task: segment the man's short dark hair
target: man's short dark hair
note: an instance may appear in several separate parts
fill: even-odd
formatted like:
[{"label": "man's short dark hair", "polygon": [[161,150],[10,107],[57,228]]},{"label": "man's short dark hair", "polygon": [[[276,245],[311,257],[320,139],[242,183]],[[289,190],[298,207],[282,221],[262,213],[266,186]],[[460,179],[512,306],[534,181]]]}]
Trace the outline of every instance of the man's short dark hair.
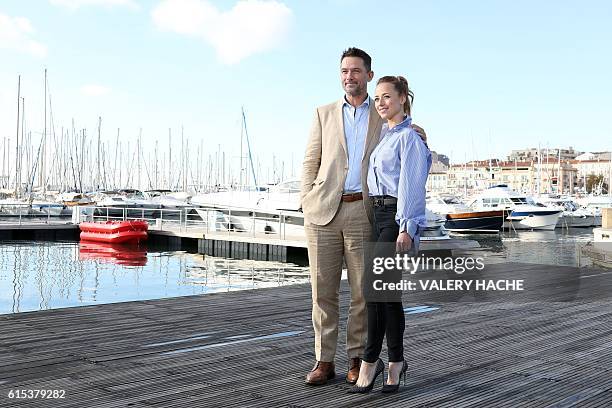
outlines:
[{"label": "man's short dark hair", "polygon": [[366,52],[358,48],[354,47],[350,47],[342,53],[341,62],[344,58],[349,57],[357,57],[362,59],[366,68],[367,72],[371,72],[371,63],[372,59]]}]

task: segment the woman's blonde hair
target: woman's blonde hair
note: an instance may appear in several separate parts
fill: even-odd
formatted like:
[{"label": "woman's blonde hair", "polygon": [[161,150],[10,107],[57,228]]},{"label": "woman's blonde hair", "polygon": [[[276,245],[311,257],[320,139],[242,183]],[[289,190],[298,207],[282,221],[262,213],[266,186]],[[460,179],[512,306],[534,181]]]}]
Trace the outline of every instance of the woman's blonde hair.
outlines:
[{"label": "woman's blonde hair", "polygon": [[400,96],[406,96],[406,101],[403,106],[405,114],[411,115],[411,107],[413,103],[414,97],[413,91],[409,89],[408,82],[403,76],[383,76],[377,81],[377,85],[384,83],[389,83],[393,84],[395,89]]}]

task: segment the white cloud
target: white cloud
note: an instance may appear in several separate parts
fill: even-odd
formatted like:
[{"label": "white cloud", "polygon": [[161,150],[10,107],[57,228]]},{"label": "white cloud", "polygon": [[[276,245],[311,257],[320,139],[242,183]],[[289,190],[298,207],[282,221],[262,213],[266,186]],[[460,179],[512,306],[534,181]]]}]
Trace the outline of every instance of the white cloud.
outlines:
[{"label": "white cloud", "polygon": [[101,85],[93,84],[87,84],[89,85],[85,85],[80,88],[82,94],[83,94],[87,96],[101,96],[110,93],[110,89]]},{"label": "white cloud", "polygon": [[155,7],[151,14],[154,22],[158,29],[200,38],[214,47],[218,57],[223,63],[234,64],[245,58],[254,54],[276,48],[283,43],[289,31],[293,21],[293,13],[285,4],[276,1],[256,0],[239,0],[230,11],[220,11],[207,0],[164,0]]},{"label": "white cloud", "polygon": [[46,46],[32,38],[35,31],[29,20],[22,17],[11,17],[0,13],[0,48],[16,50],[22,52],[41,58],[47,56],[47,50]]},{"label": "white cloud", "polygon": [[69,9],[73,11],[78,9],[82,7],[91,6],[116,7],[126,7],[132,9],[139,9],[139,5],[133,0],[49,0],[51,4],[56,6],[63,7]]}]

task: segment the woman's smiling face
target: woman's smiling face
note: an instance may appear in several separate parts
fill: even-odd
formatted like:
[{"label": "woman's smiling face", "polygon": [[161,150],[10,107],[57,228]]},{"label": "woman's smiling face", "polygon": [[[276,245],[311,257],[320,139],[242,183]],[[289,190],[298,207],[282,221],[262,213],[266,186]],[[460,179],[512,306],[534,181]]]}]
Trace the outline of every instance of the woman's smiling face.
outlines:
[{"label": "woman's smiling face", "polygon": [[386,120],[393,118],[399,114],[403,114],[403,105],[406,101],[406,97],[399,94],[392,83],[382,83],[377,85],[374,98],[375,106],[381,117]]}]

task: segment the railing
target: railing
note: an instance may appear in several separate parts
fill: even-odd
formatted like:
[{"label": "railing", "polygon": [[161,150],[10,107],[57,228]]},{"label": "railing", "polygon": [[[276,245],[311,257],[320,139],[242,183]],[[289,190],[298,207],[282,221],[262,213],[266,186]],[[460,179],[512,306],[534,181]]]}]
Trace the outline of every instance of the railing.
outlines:
[{"label": "railing", "polygon": [[[23,203],[25,204],[0,204],[0,220],[4,223],[14,223],[16,219],[19,226],[23,225],[26,221],[30,224],[34,223],[39,224],[50,224],[58,218],[51,215],[51,207],[43,205],[35,206]],[[60,222],[65,223],[65,219]]]},{"label": "railing", "polygon": [[187,207],[180,209],[159,209],[136,207],[114,207],[88,206],[86,207],[74,207],[73,222],[90,221],[96,222],[105,221],[117,221],[141,219],[147,221],[153,230],[203,233],[210,234],[234,234],[245,237],[263,236],[280,239],[299,239],[303,237],[303,214],[296,211],[269,210],[261,211],[246,208],[196,207]]}]

